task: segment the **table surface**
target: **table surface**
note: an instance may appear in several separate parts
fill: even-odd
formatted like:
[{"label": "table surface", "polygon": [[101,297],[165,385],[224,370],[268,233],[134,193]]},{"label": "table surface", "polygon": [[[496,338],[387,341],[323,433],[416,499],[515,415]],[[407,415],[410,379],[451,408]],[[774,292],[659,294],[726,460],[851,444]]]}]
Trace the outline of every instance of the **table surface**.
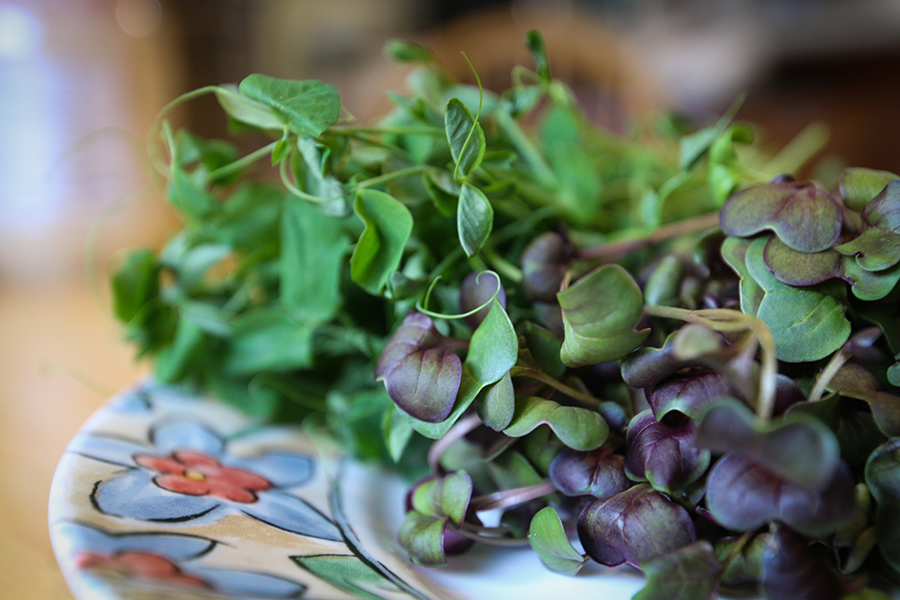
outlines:
[{"label": "table surface", "polygon": [[47,520],[48,493],[55,466],[67,443],[87,417],[112,393],[137,378],[146,368],[134,362],[132,348],[121,339],[120,331],[105,307],[96,301],[85,284],[4,286],[0,280],[0,478],[4,482],[0,487],[0,588],[4,597],[26,600],[72,600],[71,595],[56,564],[49,539]]}]

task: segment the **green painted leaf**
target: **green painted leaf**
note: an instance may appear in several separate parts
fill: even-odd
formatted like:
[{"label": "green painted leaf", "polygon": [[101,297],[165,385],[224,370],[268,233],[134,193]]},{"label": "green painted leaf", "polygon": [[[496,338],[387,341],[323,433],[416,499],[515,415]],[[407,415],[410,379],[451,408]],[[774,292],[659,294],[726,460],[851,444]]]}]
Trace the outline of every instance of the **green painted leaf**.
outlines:
[{"label": "green painted leaf", "polygon": [[467,255],[474,256],[488,238],[493,226],[493,211],[490,202],[482,191],[468,183],[463,183],[460,193],[457,208],[457,225],[460,242]]},{"label": "green painted leaf", "polygon": [[777,356],[781,360],[794,363],[815,361],[826,357],[839,349],[847,340],[851,332],[851,326],[845,315],[845,307],[833,297],[815,292],[800,290],[776,291],[767,293],[760,305],[757,317],[766,322],[775,340]]},{"label": "green painted leaf", "polygon": [[318,136],[336,122],[340,115],[340,98],[337,89],[332,86],[315,80],[295,81],[274,78],[259,74],[251,74],[241,81],[239,90],[243,95],[273,108],[285,118],[290,129],[299,135],[310,137]]},{"label": "green painted leaf", "polygon": [[547,424],[566,446],[575,450],[588,451],[600,447],[607,439],[609,432],[608,424],[598,412],[588,409],[560,405],[556,402],[537,397],[516,397],[515,413],[509,426],[502,431],[508,437],[523,437],[542,424]]},{"label": "green painted leaf", "polygon": [[841,194],[846,205],[856,212],[862,212],[870,201],[883,190],[888,183],[900,179],[896,174],[886,171],[863,168],[846,168],[841,174],[839,184]]},{"label": "green painted leaf", "polygon": [[874,227],[870,227],[856,238],[835,248],[840,253],[849,256],[855,256],[859,266],[868,271],[882,271],[900,263],[900,234]]},{"label": "green painted leaf", "polygon": [[836,243],[841,233],[842,215],[838,201],[825,191],[803,182],[765,184],[750,187],[735,194],[724,205],[721,212],[721,226],[726,235],[742,237],[750,236],[767,229],[773,230],[789,247],[802,252],[816,252],[828,249]]},{"label": "green painted leaf", "polygon": [[478,167],[483,159],[486,147],[485,136],[480,124],[476,123],[472,114],[466,106],[457,98],[453,98],[447,103],[444,116],[446,133],[448,142],[454,162],[459,165],[458,175],[464,177]]},{"label": "green painted leaf", "polygon": [[573,285],[557,294],[563,312],[564,340],[560,356],[563,363],[570,367],[575,367],[619,360],[636,348],[647,336],[650,330],[634,331],[643,314],[643,301],[640,289],[625,269],[617,265],[604,265],[579,280]]},{"label": "green painted leaf", "polygon": [[647,585],[633,597],[633,600],[713,600],[718,598],[718,588],[724,569],[717,559],[711,544],[705,540],[700,540],[674,551],[660,556],[640,564],[647,577]]},{"label": "green painted leaf", "polygon": [[290,558],[302,568],[314,576],[327,582],[338,589],[348,592],[355,598],[361,598],[367,600],[385,600],[385,596],[378,595],[373,589],[384,590],[389,597],[400,591],[397,586],[385,578],[381,573],[374,569],[354,555],[324,554],[290,556]]},{"label": "green painted leaf", "polygon": [[528,534],[529,543],[545,566],[552,571],[572,576],[576,575],[586,563],[588,558],[575,550],[565,533],[560,517],[554,508],[547,506],[536,513],[531,521]]},{"label": "green painted leaf", "polygon": [[262,129],[282,129],[286,126],[284,119],[272,108],[239,92],[237,86],[229,85],[223,85],[215,91],[216,98],[227,114],[237,121]]},{"label": "green painted leaf", "polygon": [[306,201],[291,199],[286,201],[281,221],[281,252],[280,263],[281,285],[280,301],[286,311],[308,325],[314,327],[331,319],[340,308],[341,300],[339,285],[346,252],[349,242],[338,219],[327,216]]},{"label": "green painted leaf", "polygon": [[386,193],[369,189],[364,189],[359,192],[354,207],[355,212],[366,226],[351,256],[350,262],[352,279],[370,294],[379,295],[384,287],[392,271],[396,270],[400,263],[405,245],[412,231],[413,219],[408,209],[400,202]]}]

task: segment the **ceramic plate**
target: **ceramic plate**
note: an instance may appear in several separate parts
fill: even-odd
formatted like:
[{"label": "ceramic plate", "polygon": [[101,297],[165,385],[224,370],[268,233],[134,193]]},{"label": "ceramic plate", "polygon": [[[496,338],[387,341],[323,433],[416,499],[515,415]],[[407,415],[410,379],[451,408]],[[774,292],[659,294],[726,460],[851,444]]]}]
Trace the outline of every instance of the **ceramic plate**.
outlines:
[{"label": "ceramic plate", "polygon": [[214,399],[191,397],[174,388],[147,382],[114,397],[92,416],[68,446],[54,477],[50,502],[50,529],[54,550],[67,581],[78,600],[123,600],[236,598],[245,599],[311,598],[316,600],[369,599],[523,600],[581,596],[626,600],[644,585],[636,570],[589,567],[573,579],[547,571],[529,548],[500,551],[481,545],[439,570],[412,566],[394,540],[404,513],[405,483],[383,472],[345,460],[296,428],[262,425]]}]

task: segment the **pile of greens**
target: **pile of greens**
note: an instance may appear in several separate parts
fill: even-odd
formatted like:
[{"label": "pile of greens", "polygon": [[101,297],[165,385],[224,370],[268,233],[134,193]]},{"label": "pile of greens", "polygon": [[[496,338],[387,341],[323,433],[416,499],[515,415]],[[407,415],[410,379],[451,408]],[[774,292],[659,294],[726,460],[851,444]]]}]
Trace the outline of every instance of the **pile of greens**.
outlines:
[{"label": "pile of greens", "polygon": [[[772,600],[880,599],[883,583],[900,580],[900,310],[900,176],[880,171],[847,169],[836,193],[788,176],[801,164],[791,150],[769,159],[753,145],[751,130],[726,116],[712,127],[692,132],[678,118],[660,118],[619,138],[588,123],[567,86],[552,77],[541,37],[532,31],[526,40],[538,68],[513,71],[513,87],[500,96],[452,81],[426,49],[400,41],[387,45],[391,57],[418,65],[409,77],[410,95],[392,94],[396,109],[373,126],[360,126],[342,110],[336,89],[317,81],[287,81],[251,74],[237,86],[202,88],[165,108],[151,148],[157,167],[167,178],[167,195],[185,226],[159,254],[143,249],[124,258],[112,278],[115,312],[142,355],[153,357],[157,379],[212,393],[259,418],[280,421],[318,419],[349,454],[393,466],[415,480],[399,540],[419,565],[438,565],[473,543],[530,544],[550,570],[574,575],[590,558],[604,565],[632,564],[648,575],[638,599],[706,599],[734,586],[757,586]],[[171,130],[164,113],[201,93],[215,93],[234,132],[263,139],[260,149],[241,158],[232,144]],[[568,541],[576,531],[586,555]]]}]

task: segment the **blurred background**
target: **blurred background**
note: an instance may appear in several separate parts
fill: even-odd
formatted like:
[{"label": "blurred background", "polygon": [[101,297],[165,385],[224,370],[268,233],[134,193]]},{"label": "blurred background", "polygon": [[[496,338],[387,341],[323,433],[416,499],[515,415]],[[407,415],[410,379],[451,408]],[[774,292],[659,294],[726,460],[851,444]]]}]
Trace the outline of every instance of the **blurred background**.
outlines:
[{"label": "blurred background", "polygon": [[[669,107],[703,124],[722,114],[741,92],[748,93],[738,118],[759,124],[765,145],[781,147],[812,122],[825,122],[831,132],[823,163],[900,170],[900,116],[896,108],[900,79],[900,0],[235,0],[0,0],[0,479],[0,587],[7,598],[71,599],[52,556],[46,525],[47,495],[53,469],[69,438],[106,397],[144,371],[121,340],[106,303],[105,274],[122,248],[159,244],[178,226],[148,174],[143,153],[147,132],[158,110],[178,94],[206,85],[239,81],[252,71],[285,78],[319,78],[337,86],[349,111],[363,123],[386,110],[384,90],[404,88],[405,70],[383,59],[380,47],[390,37],[404,37],[430,46],[462,80],[471,76],[459,52],[465,50],[489,88],[505,89],[512,65],[529,62],[521,41],[530,27],[544,31],[553,70],[576,90],[592,119],[621,130],[631,118]],[[202,136],[226,136],[224,115],[209,96],[178,109],[173,118]]]}]

